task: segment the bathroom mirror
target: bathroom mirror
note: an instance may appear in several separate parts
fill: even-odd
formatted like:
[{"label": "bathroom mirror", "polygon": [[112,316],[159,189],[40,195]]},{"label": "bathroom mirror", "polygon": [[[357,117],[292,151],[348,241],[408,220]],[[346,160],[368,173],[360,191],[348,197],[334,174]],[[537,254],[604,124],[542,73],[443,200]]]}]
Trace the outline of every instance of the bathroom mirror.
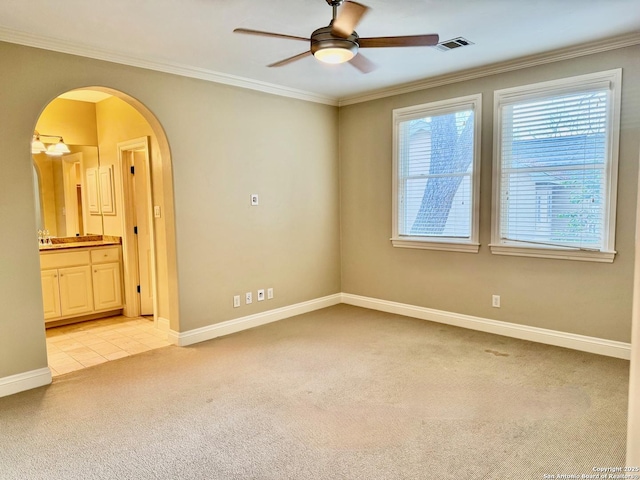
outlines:
[{"label": "bathroom mirror", "polygon": [[97,146],[68,145],[71,153],[59,157],[49,156],[43,153],[32,155],[34,168],[34,190],[36,194],[36,213],[37,229],[47,230],[52,237],[63,237],[93,235],[100,235],[104,233],[103,224],[100,187],[101,183],[111,185],[110,171],[101,171]]}]

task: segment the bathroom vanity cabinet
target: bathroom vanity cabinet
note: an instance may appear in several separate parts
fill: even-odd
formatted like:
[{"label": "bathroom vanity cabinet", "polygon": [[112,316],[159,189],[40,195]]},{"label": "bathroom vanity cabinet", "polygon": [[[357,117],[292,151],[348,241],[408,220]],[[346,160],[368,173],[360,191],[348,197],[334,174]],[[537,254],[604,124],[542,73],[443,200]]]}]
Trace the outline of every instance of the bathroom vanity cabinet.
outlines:
[{"label": "bathroom vanity cabinet", "polygon": [[94,319],[102,313],[111,315],[123,307],[122,298],[122,265],[120,244],[102,246],[61,249],[40,252],[41,274],[45,322],[71,321],[75,319],[81,320],[90,314]]}]

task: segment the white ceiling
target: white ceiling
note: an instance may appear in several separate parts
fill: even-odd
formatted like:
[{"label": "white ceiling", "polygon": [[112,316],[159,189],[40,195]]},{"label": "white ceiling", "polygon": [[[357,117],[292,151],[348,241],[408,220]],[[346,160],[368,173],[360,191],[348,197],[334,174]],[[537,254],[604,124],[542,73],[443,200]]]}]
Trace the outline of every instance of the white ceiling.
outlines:
[{"label": "white ceiling", "polygon": [[111,97],[112,95],[102,92],[94,90],[78,89],[79,90],[74,90],[61,94],[59,98],[93,103],[97,103],[101,101]]},{"label": "white ceiling", "polygon": [[419,81],[464,70],[627,34],[640,32],[640,1],[633,0],[360,0],[372,9],[356,29],[362,37],[439,33],[441,41],[461,36],[476,44],[444,53],[429,47],[361,49],[363,53],[380,68],[366,75],[349,65],[325,65],[310,57],[279,68],[267,68],[266,65],[304,51],[309,45],[300,41],[233,34],[233,28],[240,27],[309,37],[312,31],[329,23],[332,11],[325,0],[139,0],[62,0],[1,0],[0,5],[0,39],[101,58],[121,59],[123,63],[172,67],[202,74],[202,78],[217,74],[223,78],[296,90],[335,100],[347,98],[405,83]]}]

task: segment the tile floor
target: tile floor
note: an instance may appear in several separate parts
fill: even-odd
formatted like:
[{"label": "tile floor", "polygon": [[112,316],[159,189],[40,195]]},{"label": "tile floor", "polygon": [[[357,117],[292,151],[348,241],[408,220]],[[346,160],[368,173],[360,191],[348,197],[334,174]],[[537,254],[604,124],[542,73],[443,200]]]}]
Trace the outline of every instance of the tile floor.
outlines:
[{"label": "tile floor", "polygon": [[143,317],[131,318],[119,316],[47,329],[46,336],[48,361],[53,377],[109,361],[154,349],[171,345],[167,340],[167,334],[155,328],[152,320]]}]

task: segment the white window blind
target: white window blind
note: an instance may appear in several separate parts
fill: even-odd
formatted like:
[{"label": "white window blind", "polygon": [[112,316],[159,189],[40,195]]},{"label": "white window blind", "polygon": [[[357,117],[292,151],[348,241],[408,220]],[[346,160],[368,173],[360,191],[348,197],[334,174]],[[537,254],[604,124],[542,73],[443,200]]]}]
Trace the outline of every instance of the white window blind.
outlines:
[{"label": "white window blind", "polygon": [[401,113],[395,112],[395,139],[396,161],[395,175],[396,191],[396,219],[394,239],[410,238],[416,241],[433,241],[468,242],[477,241],[476,216],[477,197],[476,193],[477,161],[476,138],[478,130],[475,123],[476,111],[479,106],[479,96],[472,99],[468,98],[404,109]]},{"label": "white window blind", "polygon": [[612,250],[612,208],[615,204],[615,178],[611,176],[617,171],[612,142],[614,124],[613,120],[614,80],[594,81],[590,78],[574,85],[553,85],[548,88],[525,89],[520,96],[512,91],[504,98],[497,92],[499,141],[497,146],[499,195],[499,224],[497,230],[498,244],[529,247],[573,249],[598,252]]}]

